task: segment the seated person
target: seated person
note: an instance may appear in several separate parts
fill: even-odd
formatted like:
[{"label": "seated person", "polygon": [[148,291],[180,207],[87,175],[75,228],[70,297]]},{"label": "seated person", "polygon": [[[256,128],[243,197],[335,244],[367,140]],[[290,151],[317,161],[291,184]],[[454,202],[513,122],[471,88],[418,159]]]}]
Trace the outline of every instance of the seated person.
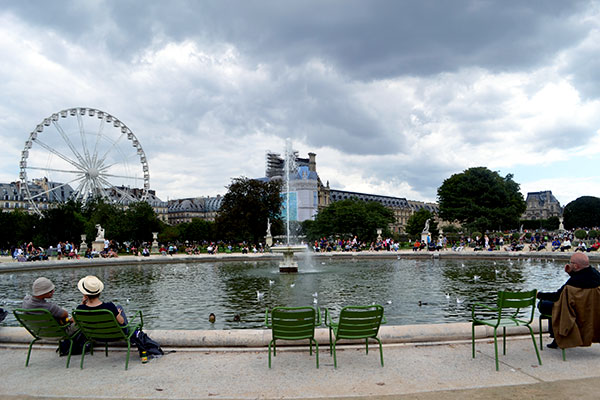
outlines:
[{"label": "seated person", "polygon": [[576,249],[575,248],[575,252],[579,251],[584,252],[588,251],[584,240],[580,240]]},{"label": "seated person", "polygon": [[79,290],[83,295],[82,303],[76,307],[80,310],[94,310],[105,309],[111,311],[120,325],[127,325],[127,319],[122,307],[111,302],[102,302],[99,297],[105,285],[95,276],[90,275],[80,279],[77,286]]},{"label": "seated person", "polygon": [[419,240],[416,240],[413,247],[413,251],[415,252],[419,250],[421,245]]},{"label": "seated person", "polygon": [[[600,273],[595,268],[591,268],[589,264],[589,259],[587,255],[583,253],[574,253],[570,259],[570,263],[565,265],[565,271],[570,277],[564,285],[555,292],[537,292],[537,298],[541,300],[538,304],[538,308],[541,313],[547,315],[552,315],[552,310],[555,302],[559,300],[562,290],[568,285],[578,288],[596,288],[600,286]],[[554,330],[550,322],[549,327],[550,337],[554,338]],[[550,348],[558,348],[555,340],[546,346]]]},{"label": "seated person", "polygon": [[596,240],[596,242],[589,247],[587,248],[587,252],[596,251],[600,248],[600,241]]},{"label": "seated person", "polygon": [[77,329],[75,325],[68,318],[68,312],[54,303],[45,300],[52,298],[55,291],[55,286],[49,278],[41,277],[35,280],[32,286],[32,295],[27,295],[23,301],[22,308],[29,309],[43,308],[49,311],[60,324],[70,324],[67,329],[67,333],[70,334],[74,333]]},{"label": "seated person", "polygon": [[571,248],[571,242],[567,237],[562,243],[561,248],[560,246],[560,251],[563,252],[566,250],[572,249]]},{"label": "seated person", "polygon": [[556,251],[556,250],[560,249],[561,245],[560,239],[559,241],[557,237],[556,239],[553,240],[551,245],[552,247],[552,251]]}]

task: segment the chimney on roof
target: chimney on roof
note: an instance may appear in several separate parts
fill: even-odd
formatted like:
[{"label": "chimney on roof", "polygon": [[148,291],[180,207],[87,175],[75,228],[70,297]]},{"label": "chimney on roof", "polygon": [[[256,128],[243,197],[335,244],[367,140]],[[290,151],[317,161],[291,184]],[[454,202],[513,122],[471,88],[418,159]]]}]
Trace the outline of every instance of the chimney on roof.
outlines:
[{"label": "chimney on roof", "polygon": [[314,153],[308,153],[309,157],[309,171],[314,172],[316,172],[316,154]]}]

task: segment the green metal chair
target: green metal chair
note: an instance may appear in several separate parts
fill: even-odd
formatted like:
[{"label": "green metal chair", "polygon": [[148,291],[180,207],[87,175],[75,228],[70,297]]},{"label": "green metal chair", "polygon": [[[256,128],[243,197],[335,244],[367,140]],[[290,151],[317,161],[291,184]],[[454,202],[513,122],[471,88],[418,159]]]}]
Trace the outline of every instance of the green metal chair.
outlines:
[{"label": "green metal chair", "polygon": [[[543,351],[542,322],[543,318],[544,319],[548,320],[548,324],[552,324],[552,316],[550,315],[540,313],[538,320],[539,322],[539,334],[540,346],[540,350]],[[566,361],[566,353],[565,349],[561,349],[562,351],[562,355],[563,361]]]},{"label": "green metal chair", "polygon": [[368,339],[375,339],[379,345],[381,366],[384,367],[382,348],[382,344],[379,338],[377,337],[380,325],[387,322],[384,316],[384,308],[380,305],[370,305],[368,306],[347,306],[343,308],[340,313],[339,321],[336,323],[332,321],[329,311],[325,308],[325,323],[329,328],[329,340],[330,354],[333,354],[334,360],[334,368],[337,368],[336,349],[336,342],[342,339],[365,339],[366,353],[368,355]]},{"label": "green metal chair", "polygon": [[56,319],[47,309],[39,308],[35,309],[15,309],[13,313],[16,319],[34,338],[30,343],[26,360],[26,368],[30,359],[31,350],[34,343],[41,339],[59,342],[62,340],[69,340],[70,344],[66,366],[68,368],[70,364],[71,353],[73,346],[73,337],[67,333],[67,329],[68,325],[60,325]]},{"label": "green metal chair", "polygon": [[265,325],[272,330],[272,339],[269,343],[269,353],[268,364],[271,369],[271,345],[273,345],[273,355],[276,356],[276,340],[301,340],[308,339],[310,346],[310,355],[312,355],[312,344],[315,343],[316,367],[319,368],[318,348],[318,344],[314,337],[315,335],[315,327],[321,324],[320,313],[319,308],[307,307],[274,307],[269,315],[268,307],[265,314]]},{"label": "green metal chair", "polygon": [[[137,329],[143,329],[143,319],[142,312],[138,311],[129,321],[127,325],[121,326],[117,321],[113,313],[108,310],[74,310],[72,314],[75,321],[86,338],[85,349],[88,343],[91,343],[90,352],[93,356],[93,345],[97,343],[105,345],[105,355],[108,356],[108,343],[111,342],[125,341],[127,345],[127,353],[125,367],[127,371],[130,354],[131,338]],[[85,350],[82,354],[80,368],[83,369]]]},{"label": "green metal chair", "polygon": [[[475,358],[475,326],[482,325],[491,326],[494,330],[494,338],[496,369],[498,372],[499,368],[497,338],[497,329],[502,326],[503,332],[503,354],[506,355],[506,326],[525,326],[529,329],[539,364],[543,365],[537,347],[531,324],[533,322],[537,289],[532,291],[520,292],[498,291],[497,307],[492,307],[478,303],[472,304],[472,357]],[[482,309],[486,311],[489,318],[490,312],[497,317],[483,319],[476,316],[476,313],[480,313]],[[525,315],[522,317],[518,314]]]}]

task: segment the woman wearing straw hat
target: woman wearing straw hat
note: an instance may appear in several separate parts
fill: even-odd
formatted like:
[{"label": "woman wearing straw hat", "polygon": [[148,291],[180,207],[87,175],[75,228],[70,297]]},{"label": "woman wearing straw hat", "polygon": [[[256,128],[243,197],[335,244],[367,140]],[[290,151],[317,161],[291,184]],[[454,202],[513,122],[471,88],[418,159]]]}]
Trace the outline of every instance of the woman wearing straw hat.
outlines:
[{"label": "woman wearing straw hat", "polygon": [[103,283],[95,276],[90,276],[83,277],[78,283],[78,288],[83,295],[82,303],[76,308],[82,310],[94,310],[105,309],[110,311],[115,315],[117,322],[121,325],[127,325],[127,319],[122,307],[111,302],[103,302],[98,298],[104,287]]}]

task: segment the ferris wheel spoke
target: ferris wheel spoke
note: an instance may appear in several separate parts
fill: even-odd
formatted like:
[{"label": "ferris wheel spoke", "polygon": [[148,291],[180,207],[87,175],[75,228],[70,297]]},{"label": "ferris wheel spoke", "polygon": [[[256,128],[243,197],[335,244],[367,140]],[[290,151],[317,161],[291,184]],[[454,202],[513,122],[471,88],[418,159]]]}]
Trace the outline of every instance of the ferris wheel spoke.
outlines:
[{"label": "ferris wheel spoke", "polygon": [[85,166],[86,164],[85,160],[82,157],[76,149],[60,125],[57,121],[53,121],[53,123],[55,127],[65,142],[72,152],[77,158],[81,164]]},{"label": "ferris wheel spoke", "polygon": [[107,185],[109,188],[115,191],[123,196],[123,199],[127,198],[127,199],[132,201],[136,201],[136,199],[129,193],[117,187],[112,184],[107,180],[101,177],[99,177],[100,181]]},{"label": "ferris wheel spoke", "polygon": [[111,147],[107,150],[99,161],[98,164],[102,164],[108,155],[112,150],[116,148],[117,144],[121,141],[121,139],[125,137],[127,135],[124,133],[122,133],[117,140],[114,141]]},{"label": "ferris wheel spoke", "polygon": [[82,146],[84,153],[86,161],[89,163],[91,159],[90,158],[89,152],[87,146],[87,142],[85,136],[85,130],[82,119],[80,113],[77,113],[77,119],[81,140]]},{"label": "ferris wheel spoke", "polygon": [[111,174],[101,173],[101,176],[104,177],[123,178],[123,179],[136,180],[142,179],[143,178],[132,177],[134,176],[119,175]]},{"label": "ferris wheel spoke", "polygon": [[39,193],[30,197],[30,199],[34,199],[54,191],[63,187],[65,187],[76,181],[85,179],[83,178],[85,177],[78,177],[68,182],[62,184],[55,187],[50,188],[47,190]]},{"label": "ferris wheel spoke", "polygon": [[79,170],[75,171],[76,170],[66,170],[51,168],[41,167],[37,167],[27,166],[26,169],[37,170],[39,170],[51,172],[56,172],[69,173],[73,174],[74,173],[79,174],[83,174],[83,171]]},{"label": "ferris wheel spoke", "polygon": [[49,151],[50,152],[61,158],[65,161],[76,167],[83,171],[85,168],[80,164],[76,161],[69,158],[56,150],[43,142],[38,138],[34,141],[37,143],[42,147]]},{"label": "ferris wheel spoke", "polygon": [[73,198],[77,199],[81,197],[86,184],[86,180],[84,178],[79,184],[73,193]]},{"label": "ferris wheel spoke", "polygon": [[98,133],[97,133],[96,137],[96,141],[94,145],[93,155],[92,160],[92,165],[97,165],[98,153],[98,147],[100,140],[101,136],[102,137],[105,124],[103,119],[101,119],[99,123]]},{"label": "ferris wheel spoke", "polygon": [[108,187],[112,186],[108,181],[104,182],[103,181],[100,177],[98,177],[94,179],[95,189],[99,191],[98,192],[102,194],[103,197],[112,200],[110,193],[107,192],[105,187],[103,186],[105,185],[110,186]]}]

